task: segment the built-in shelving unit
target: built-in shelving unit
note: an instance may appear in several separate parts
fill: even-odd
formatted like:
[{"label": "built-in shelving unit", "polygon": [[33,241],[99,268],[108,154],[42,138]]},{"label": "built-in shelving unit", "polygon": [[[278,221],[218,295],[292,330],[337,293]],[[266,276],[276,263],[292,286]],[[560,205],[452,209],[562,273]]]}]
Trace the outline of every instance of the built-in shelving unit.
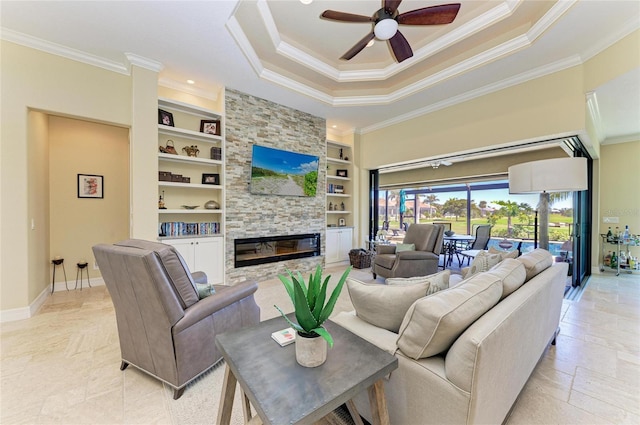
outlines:
[{"label": "built-in shelving unit", "polygon": [[326,263],[340,263],[349,261],[348,254],[353,245],[353,227],[354,223],[353,212],[353,166],[352,159],[353,151],[350,145],[334,141],[327,140],[327,183],[326,206],[327,228],[326,245]]},{"label": "built-in shelving unit", "polygon": [[327,193],[326,206],[327,222],[328,226],[353,226],[352,208],[353,204],[352,192],[353,188],[352,181],[352,175],[353,171],[352,162],[352,149],[350,145],[328,140],[327,143]]},{"label": "built-in shelving unit", "polygon": [[[161,241],[172,245],[179,251],[193,270],[200,270],[206,272],[210,283],[224,283],[224,271],[221,265],[224,261],[224,207],[225,203],[224,182],[225,170],[224,153],[224,117],[222,113],[166,98],[159,98],[157,108],[172,115],[174,126],[158,124],[158,147],[166,147],[168,143],[174,146],[177,154],[158,152],[158,236]],[[201,131],[202,120],[216,125],[216,134],[211,134]],[[209,201],[214,201],[220,206],[216,209],[206,209],[205,204]],[[194,146],[197,150],[196,156],[188,156],[188,150]],[[196,207],[189,210],[184,206]],[[172,181],[167,180],[169,174]]]}]

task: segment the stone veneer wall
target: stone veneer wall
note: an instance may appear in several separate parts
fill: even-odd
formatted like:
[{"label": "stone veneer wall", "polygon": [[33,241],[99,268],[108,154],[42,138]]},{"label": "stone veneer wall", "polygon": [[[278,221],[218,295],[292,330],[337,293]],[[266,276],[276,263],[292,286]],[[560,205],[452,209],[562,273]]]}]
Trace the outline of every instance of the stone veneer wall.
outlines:
[{"label": "stone veneer wall", "polygon": [[[326,183],[326,125],[324,119],[237,91],[227,90],[225,96],[226,166],[225,188],[226,192],[226,234],[225,268],[227,284],[234,284],[245,280],[258,281],[272,278],[288,269],[301,272],[305,275],[319,264],[324,264],[326,217],[325,209]],[[312,155],[320,157],[317,192],[315,197],[306,197],[250,194],[249,189],[252,148],[253,144]],[[238,238],[259,237],[273,235],[290,235],[304,233],[321,233],[322,256],[238,268],[234,268],[234,240]]]}]

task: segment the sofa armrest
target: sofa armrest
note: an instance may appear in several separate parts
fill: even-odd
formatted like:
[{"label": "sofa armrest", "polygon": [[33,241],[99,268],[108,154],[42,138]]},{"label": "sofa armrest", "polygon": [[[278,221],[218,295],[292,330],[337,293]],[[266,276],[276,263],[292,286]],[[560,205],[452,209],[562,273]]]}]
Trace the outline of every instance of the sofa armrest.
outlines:
[{"label": "sofa armrest", "polygon": [[174,326],[174,333],[179,332],[190,327],[204,318],[253,294],[257,290],[258,286],[257,282],[244,282],[233,286],[219,285],[214,285],[216,293],[199,301],[185,310],[185,314]]},{"label": "sofa armrest", "polygon": [[438,259],[437,255],[431,252],[425,251],[400,251],[397,255],[398,260],[421,260]]},{"label": "sofa armrest", "polygon": [[199,271],[191,273],[192,278],[195,283],[205,284],[208,283],[207,277],[206,273],[205,273],[201,271]]},{"label": "sofa armrest", "polygon": [[378,244],[376,247],[376,254],[395,254],[396,249],[395,245]]}]

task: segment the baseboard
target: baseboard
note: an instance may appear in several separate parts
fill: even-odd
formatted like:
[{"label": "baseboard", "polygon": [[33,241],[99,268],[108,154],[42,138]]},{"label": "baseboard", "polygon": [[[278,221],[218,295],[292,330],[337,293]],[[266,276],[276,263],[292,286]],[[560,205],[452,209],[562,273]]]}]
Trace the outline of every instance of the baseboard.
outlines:
[{"label": "baseboard", "polygon": [[[51,294],[51,284],[48,284],[41,292],[28,306],[13,309],[3,310],[0,311],[0,323],[22,320],[33,317],[42,306]],[[104,281],[101,276],[98,278],[92,278],[91,282],[91,286],[104,286]],[[56,283],[54,292],[66,291],[67,289],[65,285],[61,285],[61,281]],[[74,287],[69,286],[69,290],[74,290],[75,284],[74,282]]]}]

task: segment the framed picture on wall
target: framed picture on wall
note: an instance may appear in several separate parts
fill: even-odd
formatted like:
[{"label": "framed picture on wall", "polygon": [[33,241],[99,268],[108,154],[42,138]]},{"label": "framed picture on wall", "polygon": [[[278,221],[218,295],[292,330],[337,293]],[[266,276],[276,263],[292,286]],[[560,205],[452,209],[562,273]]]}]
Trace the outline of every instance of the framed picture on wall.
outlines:
[{"label": "framed picture on wall", "polygon": [[104,198],[104,178],[102,175],[78,174],[77,177],[77,198],[97,198],[101,199]]}]

